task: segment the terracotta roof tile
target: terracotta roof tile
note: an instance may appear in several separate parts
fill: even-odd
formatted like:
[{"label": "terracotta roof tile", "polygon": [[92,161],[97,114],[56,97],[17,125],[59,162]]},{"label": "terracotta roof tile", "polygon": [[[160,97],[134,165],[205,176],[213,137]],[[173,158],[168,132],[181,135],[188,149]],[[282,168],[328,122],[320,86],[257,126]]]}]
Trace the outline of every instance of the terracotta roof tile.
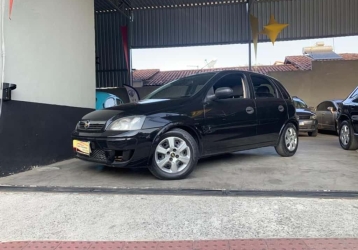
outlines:
[{"label": "terracotta roof tile", "polygon": [[340,54],[343,58],[345,60],[358,60],[358,53],[343,53],[345,54]]},{"label": "terracotta roof tile", "polygon": [[[312,59],[306,56],[287,56],[285,60],[285,64],[291,64],[295,66],[301,70],[311,70],[312,68]],[[343,54],[338,54],[343,58],[341,59],[333,59],[319,60],[315,60],[317,61],[321,61],[340,60],[358,60],[358,54],[354,53],[345,53]]]},{"label": "terracotta roof tile", "polygon": [[303,56],[287,56],[285,60],[285,64],[291,64],[298,68],[298,69],[303,70],[310,70],[312,66],[312,61],[309,57]]},{"label": "terracotta roof tile", "polygon": [[135,70],[133,73],[133,79],[136,80],[147,80],[154,76],[154,75],[160,71],[159,69],[146,69],[142,70]]},{"label": "terracotta roof tile", "polygon": [[[158,72],[155,76],[145,83],[145,85],[154,86],[158,86],[163,85],[177,79],[191,75],[204,72],[209,72],[227,70],[237,70],[248,71],[248,67],[230,67],[228,68],[219,68],[199,70],[188,70],[166,71],[162,71]],[[298,69],[292,65],[273,65],[271,66],[262,66],[252,67],[252,71],[263,74],[267,74],[268,72],[277,71],[297,71]]]},{"label": "terracotta roof tile", "polygon": [[[138,70],[134,71],[134,75],[133,76],[135,80],[144,80],[144,85],[157,86],[163,85],[177,79],[184,77],[202,72],[218,71],[225,70],[239,70],[248,71],[248,67],[229,67],[227,68],[219,68],[199,70],[185,70],[165,71],[161,71],[158,69]],[[275,65],[263,66],[253,66],[252,71],[263,74],[267,74],[268,72],[287,71],[307,70],[311,70],[312,66],[312,59],[306,56],[287,56],[283,65],[279,64]],[[340,54],[344,60],[358,60],[358,54],[350,53],[346,53],[344,54]]]}]

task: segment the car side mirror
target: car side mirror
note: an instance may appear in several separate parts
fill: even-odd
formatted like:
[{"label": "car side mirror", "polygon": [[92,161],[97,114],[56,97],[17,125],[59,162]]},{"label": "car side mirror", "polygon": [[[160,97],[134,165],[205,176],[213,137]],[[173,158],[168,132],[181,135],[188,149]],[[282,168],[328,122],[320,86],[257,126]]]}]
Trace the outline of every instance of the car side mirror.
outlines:
[{"label": "car side mirror", "polygon": [[227,87],[220,87],[222,88],[218,88],[215,92],[215,97],[218,99],[225,99],[229,98],[233,96],[233,90],[231,88]]}]

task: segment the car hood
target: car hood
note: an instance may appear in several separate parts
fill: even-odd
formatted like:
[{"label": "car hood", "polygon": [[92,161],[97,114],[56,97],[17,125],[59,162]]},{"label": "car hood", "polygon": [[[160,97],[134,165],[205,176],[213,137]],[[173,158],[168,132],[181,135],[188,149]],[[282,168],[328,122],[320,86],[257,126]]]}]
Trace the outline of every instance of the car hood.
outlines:
[{"label": "car hood", "polygon": [[127,116],[138,115],[149,115],[154,113],[168,111],[177,109],[187,101],[187,99],[178,99],[174,100],[164,99],[150,99],[146,100],[142,100],[137,103],[133,103],[121,104],[121,105],[105,109],[99,110],[94,111],[84,116],[82,119],[83,120],[106,121],[115,117],[118,118]]},{"label": "car hood", "polygon": [[315,113],[308,109],[296,109],[296,114],[299,115],[314,115]]}]

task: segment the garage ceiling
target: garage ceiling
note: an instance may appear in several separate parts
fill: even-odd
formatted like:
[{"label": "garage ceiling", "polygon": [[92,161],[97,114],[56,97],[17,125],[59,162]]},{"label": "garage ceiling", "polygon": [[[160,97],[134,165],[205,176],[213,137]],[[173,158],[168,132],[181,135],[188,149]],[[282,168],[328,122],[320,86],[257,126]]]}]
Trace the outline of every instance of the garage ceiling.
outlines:
[{"label": "garage ceiling", "polygon": [[[112,4],[108,3],[111,2],[118,6],[122,4],[134,10],[139,9],[145,9],[168,8],[192,7],[204,6],[219,5],[232,4],[245,3],[249,0],[190,0],[96,0],[96,11],[109,11],[115,9]],[[259,2],[282,1],[293,1],[291,0],[253,0],[251,1]]]},{"label": "garage ceiling", "polygon": [[229,4],[246,3],[247,0],[231,0],[221,1],[223,0],[218,1],[198,0],[131,0],[130,3],[133,9],[147,9],[166,8],[191,7],[216,5]]},{"label": "garage ceiling", "polygon": [[[209,45],[232,44],[249,43],[248,19],[246,11],[246,0],[219,0],[215,1],[201,0],[95,0],[96,20],[96,53],[100,62],[97,66],[97,86],[120,86],[121,82],[126,82],[127,73],[122,70],[126,68],[122,44],[120,26],[130,25],[130,48],[154,48]],[[358,0],[254,0],[250,12],[258,18],[260,31],[268,22],[272,14],[279,23],[290,24],[279,35],[277,41],[308,39],[343,36],[358,35],[358,20],[355,15],[358,8]],[[260,35],[259,42],[265,42],[269,41],[266,36]],[[128,17],[132,9],[133,22],[128,22]]]},{"label": "garage ceiling", "polygon": [[[128,7],[133,9],[132,48],[147,48],[204,45],[248,43],[248,25],[245,0],[222,0],[218,1],[194,0],[95,0],[95,7],[98,14],[104,14],[100,21],[102,28],[118,23],[117,18],[111,15],[116,15],[124,13],[129,14]],[[358,20],[355,13],[358,8],[358,0],[254,0],[251,13],[259,19],[259,28],[262,29],[269,21],[270,15],[274,15],[278,22],[290,24],[278,37],[278,41],[306,39],[341,36],[358,35]],[[266,36],[260,35],[259,42],[265,42],[269,40]],[[118,6],[117,12],[113,6]]]}]

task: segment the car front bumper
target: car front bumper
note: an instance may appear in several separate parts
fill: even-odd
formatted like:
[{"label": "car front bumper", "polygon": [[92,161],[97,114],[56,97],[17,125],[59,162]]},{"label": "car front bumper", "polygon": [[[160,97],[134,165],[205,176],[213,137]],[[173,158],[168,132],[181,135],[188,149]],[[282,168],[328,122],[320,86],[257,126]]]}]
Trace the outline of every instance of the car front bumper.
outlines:
[{"label": "car front bumper", "polygon": [[75,131],[72,135],[72,140],[90,143],[90,154],[86,155],[78,152],[77,148],[73,148],[74,156],[79,159],[112,167],[126,167],[130,168],[139,167],[144,167],[148,166],[152,150],[152,143],[155,137],[158,133],[160,129],[147,129],[143,130],[133,131],[115,134],[114,132],[108,133],[86,133]]},{"label": "car front bumper", "polygon": [[299,120],[299,131],[302,132],[313,132],[317,130],[318,121],[315,119],[307,119],[303,120]]}]

